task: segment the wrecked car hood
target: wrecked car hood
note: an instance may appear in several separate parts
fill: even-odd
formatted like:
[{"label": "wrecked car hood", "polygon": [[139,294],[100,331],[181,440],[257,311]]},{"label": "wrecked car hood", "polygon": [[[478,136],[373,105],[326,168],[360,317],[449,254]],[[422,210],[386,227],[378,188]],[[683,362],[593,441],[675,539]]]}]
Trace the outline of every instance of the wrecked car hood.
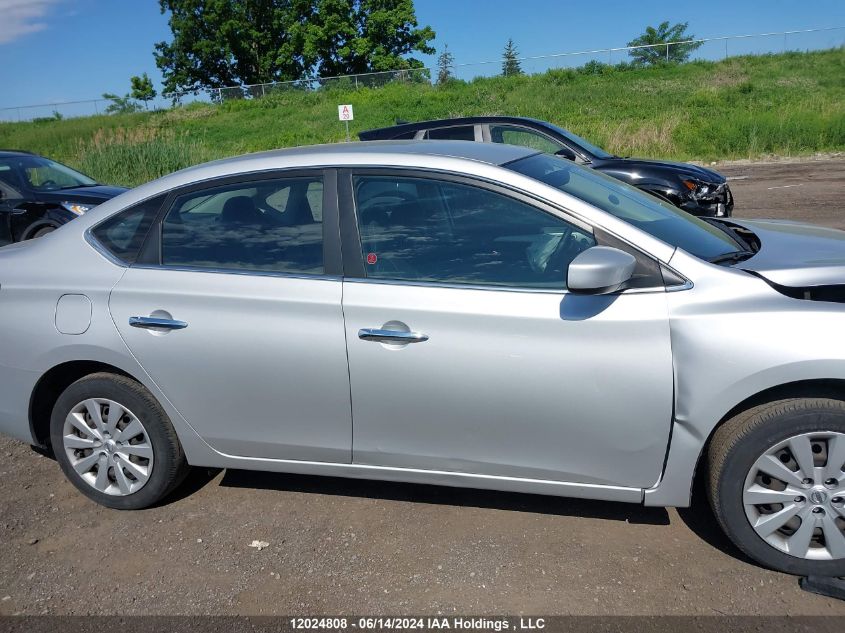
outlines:
[{"label": "wrecked car hood", "polygon": [[748,220],[731,218],[730,222],[746,228],[757,235],[761,244],[760,251],[749,259],[738,263],[734,267],[754,272],[779,285],[793,287],[845,285],[845,231],[784,220]]}]

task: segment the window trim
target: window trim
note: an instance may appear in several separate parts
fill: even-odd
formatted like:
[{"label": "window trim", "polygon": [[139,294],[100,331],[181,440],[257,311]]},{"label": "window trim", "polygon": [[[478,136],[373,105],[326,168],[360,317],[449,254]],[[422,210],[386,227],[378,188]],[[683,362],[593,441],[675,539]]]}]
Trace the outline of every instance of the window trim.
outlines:
[{"label": "window trim", "polygon": [[[193,182],[170,190],[148,232],[135,263],[130,266],[135,268],[192,272],[315,279],[339,279],[342,274],[342,264],[338,201],[337,170],[332,167],[277,169],[241,173]],[[163,222],[178,197],[207,189],[265,181],[321,177],[323,184],[322,233],[323,251],[323,273],[312,273],[255,270],[220,267],[177,266],[163,265],[162,260],[162,236]]]},{"label": "window trim", "polygon": [[[354,167],[340,171],[339,188],[341,204],[341,230],[344,240],[344,282],[468,289],[494,291],[553,294],[569,294],[567,289],[452,282],[404,280],[367,277],[358,219],[357,205],[354,195],[354,176],[390,176],[400,178],[420,178],[461,184],[489,191],[515,200],[573,225],[595,236],[595,227],[562,209],[520,190],[488,180],[443,171],[417,168]],[[638,289],[634,291],[665,291],[662,286],[658,288]]]}]

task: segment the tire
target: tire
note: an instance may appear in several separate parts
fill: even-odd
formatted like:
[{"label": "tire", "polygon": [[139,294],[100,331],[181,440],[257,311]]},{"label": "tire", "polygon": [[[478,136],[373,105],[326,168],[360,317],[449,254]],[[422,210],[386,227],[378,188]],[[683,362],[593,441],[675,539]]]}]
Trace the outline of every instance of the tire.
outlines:
[{"label": "tire", "polygon": [[[708,450],[706,486],[710,504],[721,527],[739,549],[757,562],[772,569],[795,575],[845,576],[845,472],[845,430],[845,401],[820,398],[793,398],[763,404],[741,413],[724,423],[714,434]],[[787,522],[769,534],[764,524],[778,525],[788,516]],[[805,470],[813,473],[812,477],[804,477]],[[836,472],[835,477],[829,477],[831,470]],[[776,497],[782,502],[770,503]],[[765,497],[766,503],[757,503]]]},{"label": "tire", "polygon": [[[189,470],[184,452],[169,418],[149,391],[133,379],[118,374],[98,373],[82,378],[73,383],[60,395],[53,408],[50,429],[51,443],[56,457],[65,475],[85,496],[106,507],[125,510],[143,509],[162,500],[182,482]],[[95,409],[101,418],[96,422],[92,413]],[[101,476],[103,464],[106,472]]]},{"label": "tire", "polygon": [[34,239],[45,235],[55,231],[57,227],[48,225],[40,228],[33,232],[33,233],[29,239]]}]

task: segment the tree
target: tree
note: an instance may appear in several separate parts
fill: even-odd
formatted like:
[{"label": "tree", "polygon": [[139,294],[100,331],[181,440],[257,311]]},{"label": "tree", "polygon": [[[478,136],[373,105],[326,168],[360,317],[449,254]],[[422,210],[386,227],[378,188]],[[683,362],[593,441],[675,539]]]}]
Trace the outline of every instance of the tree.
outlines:
[{"label": "tree", "polygon": [[[689,22],[677,23],[670,27],[669,22],[664,20],[657,28],[649,26],[643,34],[628,43],[627,46],[650,46],[646,48],[630,49],[629,54],[633,59],[635,65],[651,65],[662,62],[670,62],[681,63],[687,61],[692,52],[701,46],[702,42],[688,42],[696,37],[686,32]],[[685,42],[681,44],[669,44],[672,42]],[[653,45],[666,44],[666,46],[655,46]]]},{"label": "tree", "polygon": [[122,97],[118,95],[110,93],[103,93],[101,97],[112,102],[105,108],[105,113],[110,114],[121,114],[132,113],[140,111],[142,107],[132,99],[132,97],[129,93]]},{"label": "tree", "polygon": [[154,56],[164,78],[164,92],[172,94],[239,85],[264,83],[305,78],[422,67],[422,61],[407,56],[414,52],[433,54],[435,50],[428,44],[436,35],[429,25],[419,29],[412,0],[231,0],[159,0],[162,13],[170,12],[169,22],[173,41],[156,43]]},{"label": "tree", "polygon": [[443,51],[442,51],[437,60],[438,73],[437,78],[437,84],[440,85],[444,84],[453,79],[454,63],[454,57],[451,52],[448,51],[448,45],[444,45]]},{"label": "tree", "polygon": [[157,95],[152,82],[146,72],[139,76],[133,76],[130,78],[131,90],[130,94],[131,98],[144,102],[145,108],[148,109],[148,102],[154,99]]},{"label": "tree", "polygon": [[304,9],[295,14],[296,20],[290,35],[303,43],[302,59],[306,71],[323,76],[343,75],[424,67],[422,60],[407,56],[415,52],[432,55],[436,50],[428,43],[436,37],[431,26],[418,27],[413,0],[299,0]]},{"label": "tree", "polygon": [[502,76],[511,76],[523,74],[518,57],[518,52],[513,40],[509,38],[503,54],[502,71]]}]

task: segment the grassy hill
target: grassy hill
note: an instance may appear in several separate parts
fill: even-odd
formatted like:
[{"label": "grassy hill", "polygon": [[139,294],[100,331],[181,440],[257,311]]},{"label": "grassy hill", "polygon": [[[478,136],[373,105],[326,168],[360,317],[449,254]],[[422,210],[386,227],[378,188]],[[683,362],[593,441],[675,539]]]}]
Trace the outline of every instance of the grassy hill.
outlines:
[{"label": "grassy hill", "polygon": [[107,115],[32,123],[0,123],[0,147],[26,149],[58,159],[104,182],[134,185],[188,165],[230,155],[296,145],[342,141],[346,133],[337,118],[337,104],[352,103],[356,112],[351,132],[393,124],[396,118],[416,120],[454,116],[502,114],[530,116],[555,122],[616,153],[702,161],[770,155],[797,155],[845,149],[845,48],[825,51],[730,58],[719,62],[695,62],[678,66],[630,70],[605,67],[592,74],[566,69],[531,76],[485,78],[439,86],[397,82],[381,88],[284,91],[256,100],[228,101],[220,105],[194,104],[170,110],[126,115]]}]

